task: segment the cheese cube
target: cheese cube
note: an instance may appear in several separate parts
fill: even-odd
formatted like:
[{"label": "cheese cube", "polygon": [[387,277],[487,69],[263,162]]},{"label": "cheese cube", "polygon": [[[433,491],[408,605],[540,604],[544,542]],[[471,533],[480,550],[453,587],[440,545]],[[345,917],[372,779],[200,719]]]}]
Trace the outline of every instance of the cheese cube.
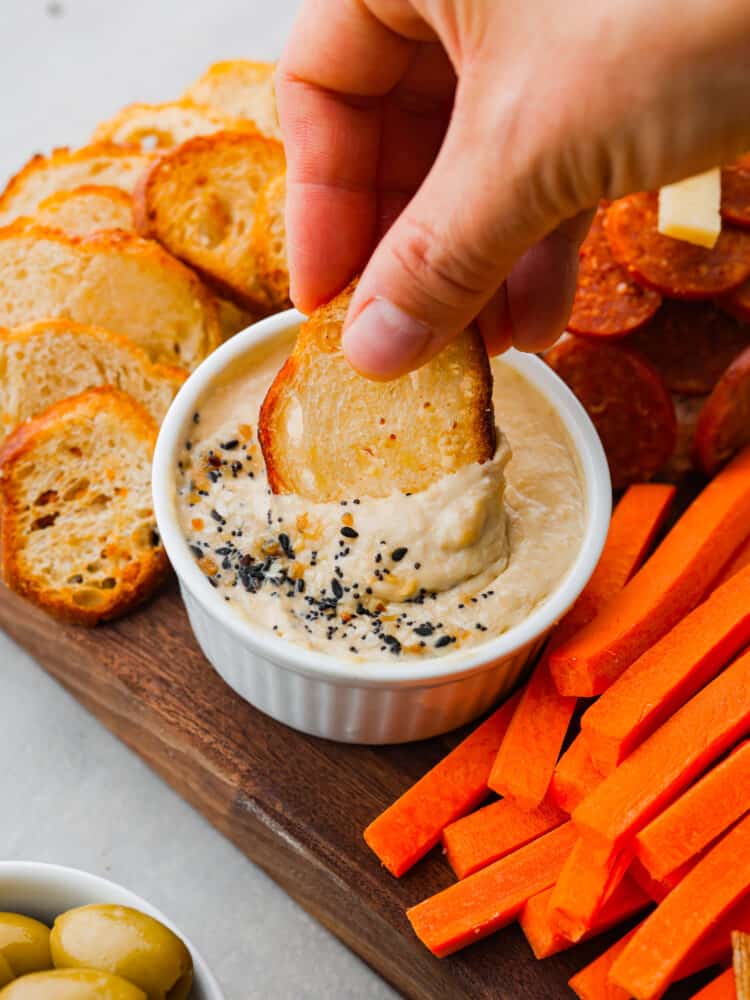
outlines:
[{"label": "cheese cube", "polygon": [[720,203],[721,199],[721,170],[717,167],[706,172],[663,187],[659,191],[658,231],[662,234],[711,249],[718,239],[721,229]]}]

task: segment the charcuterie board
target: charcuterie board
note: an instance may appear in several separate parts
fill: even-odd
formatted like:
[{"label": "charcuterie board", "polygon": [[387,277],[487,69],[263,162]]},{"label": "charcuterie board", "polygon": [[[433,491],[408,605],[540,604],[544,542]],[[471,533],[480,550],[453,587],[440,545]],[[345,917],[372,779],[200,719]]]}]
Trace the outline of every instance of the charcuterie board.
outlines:
[{"label": "charcuterie board", "polygon": [[[381,748],[339,745],[302,735],[270,719],[240,699],[209,666],[194,640],[174,582],[157,599],[126,619],[92,630],[59,624],[5,589],[0,589],[0,625],[94,714],[251,859],[262,867],[297,901],[407,997],[428,1000],[546,1000],[573,996],[565,982],[619,935],[617,931],[538,963],[515,925],[447,960],[434,959],[415,938],[404,915],[405,908],[452,882],[454,876],[437,850],[400,881],[389,876],[366,846],[361,831],[369,821],[458,741],[460,732],[418,744]],[[697,985],[695,980],[672,988],[669,998],[691,996]]]}]

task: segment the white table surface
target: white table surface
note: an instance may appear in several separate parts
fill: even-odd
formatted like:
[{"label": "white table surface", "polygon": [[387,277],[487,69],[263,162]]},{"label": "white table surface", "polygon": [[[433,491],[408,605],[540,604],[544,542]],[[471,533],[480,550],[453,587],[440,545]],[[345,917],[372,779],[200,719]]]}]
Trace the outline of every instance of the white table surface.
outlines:
[{"label": "white table surface", "polygon": [[[81,867],[119,881],[162,908],[190,936],[218,976],[229,1000],[328,998],[346,1000],[390,998],[396,995],[370,970],[306,914],[59,687],[32,660],[0,633],[0,738],[5,764],[0,770],[0,794],[3,816],[0,858],[36,859]],[[296,0],[0,0],[0,179],[17,170],[33,152],[59,145],[82,145],[97,122],[128,102],[170,100],[215,59],[243,56],[271,59],[279,53],[297,5]]]}]

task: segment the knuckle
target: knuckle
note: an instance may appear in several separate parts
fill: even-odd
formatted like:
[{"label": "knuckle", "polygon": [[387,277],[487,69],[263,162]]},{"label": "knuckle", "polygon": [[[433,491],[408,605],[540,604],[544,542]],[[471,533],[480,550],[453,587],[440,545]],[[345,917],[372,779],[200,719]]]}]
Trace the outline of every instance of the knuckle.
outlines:
[{"label": "knuckle", "polygon": [[494,268],[491,261],[469,248],[463,241],[451,239],[447,233],[407,214],[402,217],[398,235],[393,241],[391,251],[398,266],[404,275],[412,281],[421,294],[430,298],[434,304],[446,308],[462,306],[467,301],[482,298],[492,281]]}]

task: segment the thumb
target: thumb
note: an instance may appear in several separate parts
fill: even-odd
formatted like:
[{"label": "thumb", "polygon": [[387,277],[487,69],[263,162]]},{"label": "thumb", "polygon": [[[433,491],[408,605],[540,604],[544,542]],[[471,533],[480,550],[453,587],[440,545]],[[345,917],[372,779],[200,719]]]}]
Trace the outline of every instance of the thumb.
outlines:
[{"label": "thumb", "polygon": [[[359,282],[349,310],[343,341],[344,352],[354,368],[370,378],[388,380],[420,366],[477,317],[500,287],[516,261],[562,221],[549,206],[551,199],[539,197],[532,170],[524,170],[522,156],[510,157],[502,151],[511,143],[498,137],[498,127],[483,129],[476,105],[469,114],[461,114],[458,104],[439,156],[419,190],[378,245]],[[543,288],[545,316],[559,316],[557,335],[566,321],[572,298],[570,274],[576,275],[577,246],[564,240],[560,245],[574,261],[560,269],[562,287],[555,292],[555,273],[547,274]],[[482,332],[489,345],[505,339],[486,329],[486,316],[492,315],[508,327],[513,317],[513,303],[502,294],[502,309],[486,308],[482,314]],[[528,302],[521,311],[525,323],[529,318]],[[562,301],[557,309],[548,301],[555,296]]]}]

